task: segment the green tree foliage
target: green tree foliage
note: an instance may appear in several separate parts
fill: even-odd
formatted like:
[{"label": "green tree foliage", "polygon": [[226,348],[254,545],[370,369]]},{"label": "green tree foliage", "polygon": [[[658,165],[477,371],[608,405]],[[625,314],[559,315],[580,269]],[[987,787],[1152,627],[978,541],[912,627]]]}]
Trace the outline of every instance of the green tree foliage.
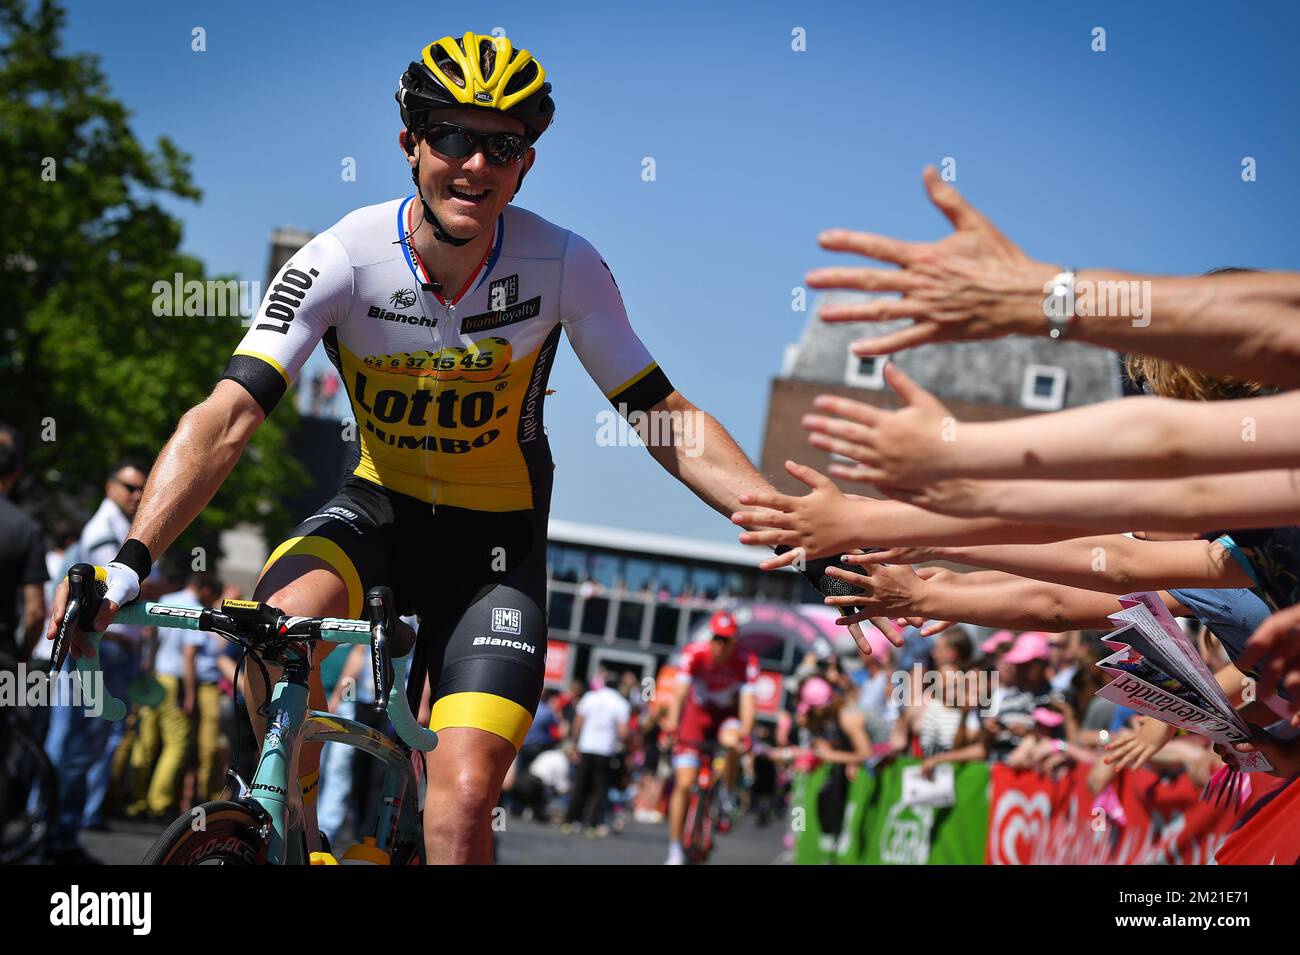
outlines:
[{"label": "green tree foliage", "polygon": [[[186,154],[164,137],[150,150],[131,133],[128,109],[112,95],[96,56],[65,52],[60,41],[66,15],[55,0],[0,0],[0,289],[0,417],[25,433],[30,492],[49,518],[56,501],[94,507],[111,463],[127,453],[153,459],[182,414],[208,394],[244,330],[238,315],[157,315],[155,283],[206,279],[201,261],[180,252],[181,224],[159,204],[166,199],[199,200]],[[297,424],[291,401],[262,426],[229,479],[181,543],[184,547],[238,521],[252,521],[272,538],[289,523],[279,502],[305,480],[301,469],[288,455],[286,428]]]}]

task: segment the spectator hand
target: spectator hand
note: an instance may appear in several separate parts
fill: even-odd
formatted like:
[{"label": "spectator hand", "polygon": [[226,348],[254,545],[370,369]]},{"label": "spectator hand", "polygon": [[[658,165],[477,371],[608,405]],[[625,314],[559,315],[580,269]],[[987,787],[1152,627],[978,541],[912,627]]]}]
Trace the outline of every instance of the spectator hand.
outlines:
[{"label": "spectator hand", "polygon": [[740,495],[740,504],[764,509],[741,511],[732,515],[732,522],[747,528],[759,528],[740,535],[740,542],[749,545],[786,546],[794,549],[763,561],[759,566],[764,570],[775,570],[806,559],[835,555],[858,547],[860,534],[855,533],[854,501],[863,499],[845,495],[829,478],[812,468],[792,461],[785,461],[787,472],[812,490],[805,496],[790,496],[771,491]]},{"label": "spectator hand", "polygon": [[1158,720],[1147,718],[1137,718],[1135,727],[1122,729],[1106,747],[1107,755],[1103,761],[1115,770],[1140,768],[1173,738],[1176,732],[1175,728]]},{"label": "spectator hand", "polygon": [[1249,742],[1236,743],[1230,748],[1215,743],[1214,750],[1225,762],[1234,767],[1238,765],[1235,754],[1261,752],[1273,767],[1271,775],[1281,778],[1290,778],[1300,773],[1300,739],[1287,741],[1277,739],[1266,734],[1260,727],[1248,724],[1254,735]]},{"label": "spectator hand", "polygon": [[[955,418],[939,400],[918,385],[892,363],[885,366],[884,377],[903,403],[899,410],[888,411],[866,403],[830,395],[819,395],[813,405],[822,414],[806,414],[801,421],[810,434],[809,443],[821,450],[851,458],[863,467],[852,470],[855,478],[883,486],[917,487],[929,480],[950,476],[961,466],[960,454],[964,446],[958,439],[959,427]],[[832,466],[831,473],[847,476]]]},{"label": "spectator hand", "polygon": [[1300,603],[1280,611],[1267,618],[1247,641],[1245,651],[1235,665],[1245,674],[1258,666],[1260,684],[1258,697],[1266,699],[1280,688],[1291,698],[1285,702],[1292,712],[1292,725],[1300,725]]},{"label": "spectator hand", "polygon": [[812,270],[805,278],[810,288],[902,293],[902,298],[874,297],[860,302],[834,302],[823,306],[819,316],[827,322],[913,320],[911,325],[853,344],[855,355],[886,355],[921,344],[990,339],[1013,334],[1044,334],[1048,326],[1042,312],[1044,288],[1059,269],[1033,262],[949,184],[942,181],[934,167],[927,167],[922,176],[931,200],[949,220],[956,231],[936,243],[911,243],[872,234],[834,228],[820,235],[819,242],[826,250],[846,252],[897,264],[899,269],[840,267]]},{"label": "spectator hand", "polygon": [[[845,624],[881,616],[895,617],[916,615],[924,615],[917,606],[924,596],[927,578],[920,575],[908,565],[890,565],[871,568],[868,574],[862,575],[834,566],[827,567],[828,576],[867,587],[866,595],[838,596],[825,597],[825,603],[839,608],[859,608],[857,613],[839,619],[836,623]],[[849,555],[845,562],[856,563],[853,555]]]}]

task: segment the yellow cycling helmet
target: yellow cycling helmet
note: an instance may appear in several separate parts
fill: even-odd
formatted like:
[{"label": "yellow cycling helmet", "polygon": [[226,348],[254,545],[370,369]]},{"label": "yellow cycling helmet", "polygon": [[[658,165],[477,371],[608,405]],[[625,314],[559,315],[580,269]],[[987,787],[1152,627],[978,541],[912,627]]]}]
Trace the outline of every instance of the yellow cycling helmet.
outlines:
[{"label": "yellow cycling helmet", "polygon": [[433,109],[455,108],[494,110],[516,119],[524,125],[530,142],[535,142],[550,125],[555,109],[543,67],[525,50],[516,50],[507,36],[483,36],[469,31],[459,38],[448,36],[427,45],[422,51],[420,62],[412,62],[401,78],[396,96],[404,125],[413,131],[421,122],[422,115]]}]

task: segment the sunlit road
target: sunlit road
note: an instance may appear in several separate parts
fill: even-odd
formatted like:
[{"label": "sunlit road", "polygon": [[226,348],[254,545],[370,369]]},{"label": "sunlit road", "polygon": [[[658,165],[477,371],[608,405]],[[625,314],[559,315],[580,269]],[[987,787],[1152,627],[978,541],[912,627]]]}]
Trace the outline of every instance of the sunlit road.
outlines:
[{"label": "sunlit road", "polygon": [[[556,826],[506,818],[504,830],[498,833],[497,854],[499,863],[515,865],[542,864],[660,864],[666,855],[667,827],[663,824],[642,824],[629,822],[623,832],[611,834],[604,838],[593,838],[581,833],[566,835]],[[782,842],[783,830],[777,823],[759,829],[750,819],[744,819],[727,835],[718,838],[711,864],[771,864],[782,860],[784,849]],[[161,830],[159,826],[142,823],[112,822],[110,832],[86,832],[81,839],[87,851],[107,864],[138,864]]]}]

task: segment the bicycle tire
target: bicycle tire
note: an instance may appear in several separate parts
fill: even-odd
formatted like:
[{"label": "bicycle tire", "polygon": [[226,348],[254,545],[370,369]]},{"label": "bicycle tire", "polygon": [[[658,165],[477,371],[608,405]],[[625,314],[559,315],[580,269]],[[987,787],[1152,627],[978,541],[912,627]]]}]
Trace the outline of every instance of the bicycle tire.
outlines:
[{"label": "bicycle tire", "polygon": [[[3,796],[4,804],[0,809],[0,864],[14,864],[43,851],[46,840],[54,825],[58,806],[58,777],[40,742],[21,725],[14,723],[9,726],[9,738],[4,760]],[[37,789],[37,803],[33,812],[27,809],[32,786]],[[10,815],[11,799],[17,811]],[[29,780],[31,785],[22,785]]]},{"label": "bicycle tire", "polygon": [[[260,826],[258,816],[245,805],[232,801],[220,800],[202,804],[174,821],[152,846],[142,861],[142,865],[197,865],[209,863],[232,865],[266,865],[266,843],[258,834]],[[195,810],[203,810],[204,824],[202,829],[194,830]]]}]

